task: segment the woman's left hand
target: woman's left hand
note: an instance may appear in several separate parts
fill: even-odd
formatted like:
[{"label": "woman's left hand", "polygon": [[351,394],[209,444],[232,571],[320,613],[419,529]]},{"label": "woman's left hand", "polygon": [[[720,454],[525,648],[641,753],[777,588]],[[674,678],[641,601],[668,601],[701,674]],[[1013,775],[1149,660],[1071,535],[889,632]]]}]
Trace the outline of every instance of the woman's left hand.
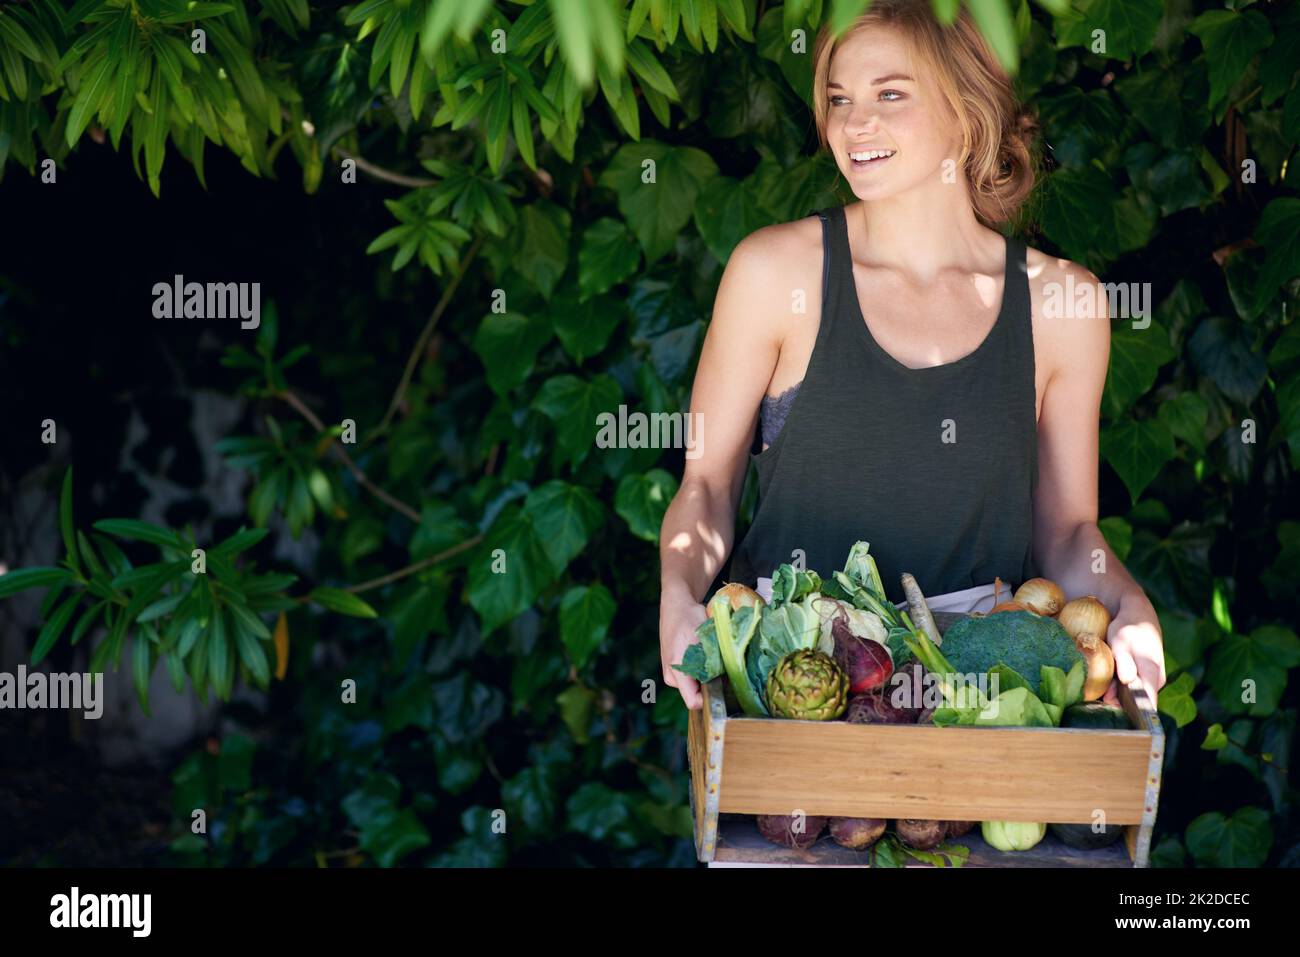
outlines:
[{"label": "woman's left hand", "polygon": [[1102,698],[1105,703],[1119,707],[1118,683],[1128,684],[1138,677],[1150,698],[1152,707],[1156,707],[1158,691],[1166,682],[1162,636],[1156,611],[1144,594],[1134,593],[1121,601],[1121,605],[1108,630],[1107,639],[1115,660],[1115,678]]}]

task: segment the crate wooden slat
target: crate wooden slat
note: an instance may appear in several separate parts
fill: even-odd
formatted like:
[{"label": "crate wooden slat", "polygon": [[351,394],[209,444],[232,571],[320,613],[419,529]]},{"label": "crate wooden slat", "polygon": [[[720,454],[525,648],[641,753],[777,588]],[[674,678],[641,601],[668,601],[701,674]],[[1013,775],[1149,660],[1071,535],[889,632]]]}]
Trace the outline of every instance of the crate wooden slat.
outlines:
[{"label": "crate wooden slat", "polygon": [[[697,855],[703,861],[761,862],[786,863],[793,852],[764,842],[749,818],[752,841],[725,815],[792,814],[921,819],[1092,822],[1095,809],[1103,809],[1108,825],[1128,825],[1124,841],[1105,849],[1075,852],[1052,838],[1030,852],[1002,854],[972,836],[972,855],[980,866],[1114,865],[1118,856],[1131,866],[1146,866],[1159,792],[1163,732],[1153,706],[1139,685],[1121,689],[1121,700],[1135,730],[852,725],[845,723],[727,717],[721,679],[704,686],[704,707],[689,716],[688,751],[692,772],[691,796]],[[963,616],[933,613],[941,632]],[[820,853],[830,863],[842,849],[828,841],[829,847]],[[720,820],[729,820],[727,833],[719,834]]]}]

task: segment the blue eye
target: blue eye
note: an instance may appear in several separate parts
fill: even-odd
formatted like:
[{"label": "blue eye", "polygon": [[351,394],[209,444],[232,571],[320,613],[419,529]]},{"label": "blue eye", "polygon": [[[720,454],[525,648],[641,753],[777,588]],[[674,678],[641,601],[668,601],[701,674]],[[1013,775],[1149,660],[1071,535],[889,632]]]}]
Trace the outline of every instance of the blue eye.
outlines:
[{"label": "blue eye", "polygon": [[890,102],[894,102],[897,100],[891,99],[894,97],[901,99],[905,95],[900,92],[895,90],[885,90],[880,93],[881,98],[891,98],[886,101]]},{"label": "blue eye", "polygon": [[836,101],[844,101],[848,98],[836,95],[830,97],[830,103],[832,106],[841,105],[841,103]]}]

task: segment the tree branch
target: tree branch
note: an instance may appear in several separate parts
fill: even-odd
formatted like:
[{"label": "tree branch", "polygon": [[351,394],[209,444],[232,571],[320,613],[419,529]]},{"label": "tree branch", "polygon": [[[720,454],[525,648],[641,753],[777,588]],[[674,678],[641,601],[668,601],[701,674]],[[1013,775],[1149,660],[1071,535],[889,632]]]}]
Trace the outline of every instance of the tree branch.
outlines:
[{"label": "tree branch", "polygon": [[[365,488],[386,504],[418,524],[421,519],[420,512],[404,502],[400,501],[370,480],[336,439],[331,438],[331,450],[339,457],[361,486]],[[288,390],[273,392],[276,397],[283,399],[300,413],[319,432],[325,432],[326,428],[319,418],[296,394]]]},{"label": "tree branch", "polygon": [[436,180],[420,177],[416,177],[392,171],[379,166],[358,155],[350,153],[338,146],[333,146],[330,151],[346,159],[351,159],[359,169],[376,179],[411,188],[421,188],[435,185]]},{"label": "tree branch", "polygon": [[482,541],[483,535],[479,534],[432,556],[383,576],[355,585],[348,587],[344,590],[355,593],[379,587],[408,576],[440,562],[472,547]]},{"label": "tree branch", "polygon": [[383,419],[378,427],[362,443],[367,444],[386,432],[405,395],[421,357],[438,321],[446,309],[465,274],[469,265],[476,255],[483,242],[483,238],[480,234],[473,241],[444,291],[409,355],[402,376]]}]

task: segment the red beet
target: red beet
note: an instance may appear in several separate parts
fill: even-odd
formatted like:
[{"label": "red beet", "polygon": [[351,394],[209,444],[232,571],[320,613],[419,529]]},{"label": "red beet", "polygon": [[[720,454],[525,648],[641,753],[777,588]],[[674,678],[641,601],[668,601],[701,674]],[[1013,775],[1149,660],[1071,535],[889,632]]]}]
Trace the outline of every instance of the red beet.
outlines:
[{"label": "red beet", "polygon": [[875,641],[853,634],[845,617],[838,617],[832,621],[831,629],[834,642],[834,659],[849,677],[851,693],[861,693],[881,688],[888,680],[893,671],[892,659],[887,648]]},{"label": "red beet", "polygon": [[883,819],[832,817],[829,822],[830,834],[834,841],[842,846],[856,850],[862,850],[874,844],[883,834],[886,829],[887,821]]},{"label": "red beet", "polygon": [[895,707],[906,711],[911,714],[913,720],[918,720],[925,710],[924,703],[925,689],[924,676],[926,672],[923,665],[917,661],[912,661],[896,671],[882,690],[887,700]]},{"label": "red beet", "polygon": [[971,821],[947,821],[946,826],[947,838],[955,838],[963,836],[971,831],[975,826],[977,822]]},{"label": "red beet", "polygon": [[907,724],[915,722],[914,716],[906,710],[893,707],[884,695],[875,692],[853,696],[850,700],[845,719],[850,723],[873,724]]},{"label": "red beet", "polygon": [[788,814],[778,815],[757,815],[758,829],[764,838],[775,844],[790,848],[807,848],[814,844],[827,824],[827,817],[808,815],[801,818],[803,828],[801,834],[794,829],[796,816]]},{"label": "red beet", "polygon": [[895,823],[895,829],[898,836],[904,843],[918,850],[930,850],[942,843],[946,834],[947,822],[934,820],[908,819],[898,819]]}]

